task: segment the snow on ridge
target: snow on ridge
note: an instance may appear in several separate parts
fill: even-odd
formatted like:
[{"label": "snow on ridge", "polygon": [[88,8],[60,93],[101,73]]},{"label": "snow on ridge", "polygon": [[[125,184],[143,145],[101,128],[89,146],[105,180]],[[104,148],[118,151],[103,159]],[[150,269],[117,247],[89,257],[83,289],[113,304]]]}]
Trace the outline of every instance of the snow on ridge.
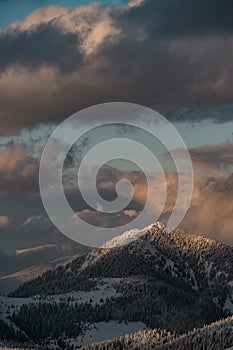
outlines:
[{"label": "snow on ridge", "polygon": [[84,270],[89,266],[92,264],[94,264],[100,257],[101,256],[99,252],[94,250],[92,251],[87,255],[85,260],[79,270],[80,272]]},{"label": "snow on ridge", "polygon": [[136,240],[146,233],[147,232],[151,230],[153,228],[162,229],[166,228],[164,224],[160,222],[156,222],[142,229],[134,229],[127,231],[126,230],[123,234],[119,235],[108,241],[101,247],[104,248],[108,248],[110,249],[121,246],[126,245]]}]

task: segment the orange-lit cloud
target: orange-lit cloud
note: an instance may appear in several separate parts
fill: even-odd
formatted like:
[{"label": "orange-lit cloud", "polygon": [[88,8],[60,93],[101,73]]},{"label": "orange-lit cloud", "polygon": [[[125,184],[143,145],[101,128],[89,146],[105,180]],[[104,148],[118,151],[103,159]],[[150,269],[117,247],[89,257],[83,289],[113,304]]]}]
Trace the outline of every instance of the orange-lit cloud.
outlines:
[{"label": "orange-lit cloud", "polygon": [[8,216],[4,215],[0,216],[0,229],[2,227],[3,228],[8,226],[9,224],[9,220]]},{"label": "orange-lit cloud", "polygon": [[15,145],[11,143],[6,146],[4,150],[0,152],[0,180],[1,192],[10,193],[14,195],[38,190],[38,163],[31,155],[30,148],[24,145]]}]

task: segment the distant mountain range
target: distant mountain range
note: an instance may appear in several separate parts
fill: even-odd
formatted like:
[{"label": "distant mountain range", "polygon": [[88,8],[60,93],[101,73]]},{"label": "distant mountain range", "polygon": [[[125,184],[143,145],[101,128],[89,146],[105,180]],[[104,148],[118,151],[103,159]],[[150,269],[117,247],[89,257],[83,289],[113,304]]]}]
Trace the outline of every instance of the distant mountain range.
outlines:
[{"label": "distant mountain range", "polygon": [[[59,266],[24,284],[6,297],[1,297],[2,321],[8,325],[15,336],[6,338],[26,342],[31,346],[35,344],[49,348],[60,348],[71,349],[91,343],[114,338],[127,333],[142,331],[131,337],[121,338],[108,347],[108,342],[87,349],[150,349],[149,345],[155,340],[159,343],[154,345],[153,349],[212,349],[201,342],[207,329],[189,333],[195,328],[199,328],[225,317],[230,316],[233,312],[233,248],[203,237],[190,235],[178,229],[170,232],[159,222],[141,231],[136,230],[128,232],[106,244],[103,249],[94,249],[63,266]],[[221,344],[213,349],[220,349],[233,344],[227,344],[225,332]],[[213,339],[209,337],[213,344],[218,338],[217,334]],[[189,347],[191,338],[195,347]],[[218,325],[214,325],[209,328],[215,330]],[[185,343],[187,348],[177,346]],[[232,322],[231,318],[223,322]]]},{"label": "distant mountain range", "polygon": [[23,283],[42,274],[42,273],[55,268],[61,264],[65,264],[70,260],[81,255],[89,250],[88,248],[67,240],[67,242],[55,244],[49,244],[31,247],[32,248],[19,249],[9,254],[0,251],[0,293],[7,293],[11,290],[14,289]]},{"label": "distant mountain range", "polygon": [[1,244],[0,249],[0,293],[7,293],[21,284],[26,281],[40,275],[42,273],[57,266],[61,263],[66,263],[71,259],[89,251],[87,247],[81,245],[69,239],[57,230],[54,227],[48,218],[44,218],[41,216],[36,215],[26,220],[23,224],[16,225],[14,229],[10,226],[3,230],[0,230],[0,240]]}]

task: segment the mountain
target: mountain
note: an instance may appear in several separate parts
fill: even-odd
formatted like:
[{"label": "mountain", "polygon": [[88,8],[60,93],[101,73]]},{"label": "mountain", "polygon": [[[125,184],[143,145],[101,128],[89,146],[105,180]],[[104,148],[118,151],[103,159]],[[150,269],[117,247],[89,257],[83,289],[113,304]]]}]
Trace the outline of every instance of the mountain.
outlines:
[{"label": "mountain", "polygon": [[25,282],[40,275],[48,270],[53,269],[62,264],[66,264],[70,260],[88,251],[88,248],[69,241],[61,244],[50,244],[21,249],[17,249],[14,253],[8,254],[0,252],[0,293],[9,293],[9,292]]},{"label": "mountain", "polygon": [[77,243],[69,239],[57,230],[53,226],[49,219],[39,215],[35,215],[27,219],[21,224],[21,217],[18,224],[13,227],[10,225],[3,230],[0,230],[0,293],[7,293],[29,279],[37,276],[49,269],[53,269],[61,263],[68,262],[72,258],[88,252],[88,248]]},{"label": "mountain", "polygon": [[156,223],[141,231],[136,230],[128,232],[110,242],[101,249],[94,249],[90,252],[81,256],[65,265],[49,271],[19,287],[7,297],[2,297],[1,301],[2,309],[2,319],[15,326],[27,337],[27,341],[49,347],[55,346],[68,349],[142,330],[161,329],[163,336],[166,328],[174,338],[193,330],[232,314],[233,308],[232,296],[233,280],[233,249],[227,246],[209,239],[188,234],[178,229],[169,232],[162,223]]}]

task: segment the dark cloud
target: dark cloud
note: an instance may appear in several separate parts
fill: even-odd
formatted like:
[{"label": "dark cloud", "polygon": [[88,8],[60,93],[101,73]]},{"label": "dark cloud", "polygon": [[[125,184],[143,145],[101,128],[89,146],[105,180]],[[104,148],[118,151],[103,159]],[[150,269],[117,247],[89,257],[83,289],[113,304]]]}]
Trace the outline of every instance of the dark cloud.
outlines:
[{"label": "dark cloud", "polygon": [[183,37],[211,34],[227,34],[232,33],[233,29],[232,15],[233,9],[233,4],[231,0],[216,0],[210,1],[194,0],[169,0],[165,1],[161,0],[145,0],[140,7],[134,7],[125,13],[123,17],[126,23],[126,28],[128,20],[134,23],[136,28],[139,24],[148,33],[156,37],[167,36],[172,37],[176,36]]},{"label": "dark cloud", "polygon": [[[208,2],[176,0],[166,2],[160,1],[148,0],[139,5],[108,9],[102,8],[96,4],[70,9],[56,6],[38,10],[31,14],[24,22],[11,25],[7,31],[0,33],[0,63],[1,67],[0,84],[0,118],[2,135],[16,133],[20,128],[34,125],[40,122],[58,121],[83,108],[94,104],[113,101],[125,101],[138,103],[153,107],[162,112],[171,120],[194,120],[207,118],[222,121],[233,120],[232,104],[233,96],[232,64],[233,52],[233,39],[231,15],[233,6],[229,0]],[[184,112],[179,106],[187,106]]]},{"label": "dark cloud", "polygon": [[8,67],[16,65],[27,67],[29,69],[33,69],[42,65],[51,65],[62,70],[66,69],[70,70],[79,65],[82,59],[82,55],[78,51],[78,39],[75,33],[63,33],[61,28],[53,26],[51,22],[40,24],[33,28],[26,30],[19,30],[15,29],[0,33],[0,49],[1,53],[0,58],[0,64],[1,70],[5,69]]}]

